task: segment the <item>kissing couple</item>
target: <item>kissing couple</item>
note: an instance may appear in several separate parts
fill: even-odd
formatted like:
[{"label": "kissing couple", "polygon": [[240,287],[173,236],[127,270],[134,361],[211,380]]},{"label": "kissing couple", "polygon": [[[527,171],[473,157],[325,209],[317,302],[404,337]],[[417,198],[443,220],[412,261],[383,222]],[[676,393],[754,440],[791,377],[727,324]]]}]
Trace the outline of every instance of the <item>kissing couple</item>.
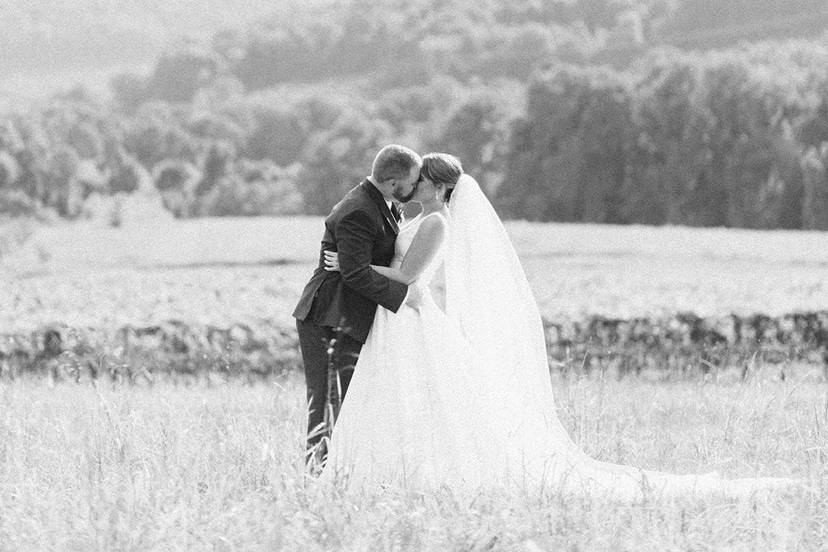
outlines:
[{"label": "kissing couple", "polygon": [[[309,410],[307,447],[310,466],[322,466],[320,481],[342,485],[346,491],[373,492],[395,489],[423,492],[447,487],[461,493],[489,489],[517,489],[549,494],[584,493],[635,501],[651,495],[672,496],[704,495],[751,496],[757,491],[787,488],[798,482],[783,478],[724,479],[716,473],[677,475],[604,462],[589,457],[571,439],[556,414],[542,321],[527,279],[503,225],[476,180],[463,172],[461,162],[451,154],[431,153],[422,157],[405,146],[387,145],[376,154],[370,175],[343,197],[325,220],[319,263],[294,310],[304,365]],[[421,214],[404,223],[398,203],[419,202]]]}]

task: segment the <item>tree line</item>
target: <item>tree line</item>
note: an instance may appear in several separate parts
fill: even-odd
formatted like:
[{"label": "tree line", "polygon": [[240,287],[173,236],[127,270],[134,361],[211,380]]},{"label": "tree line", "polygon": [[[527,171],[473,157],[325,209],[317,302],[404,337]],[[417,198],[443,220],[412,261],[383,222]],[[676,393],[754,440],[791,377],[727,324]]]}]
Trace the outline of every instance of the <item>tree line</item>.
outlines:
[{"label": "tree line", "polygon": [[[353,92],[334,93],[324,90],[274,91],[254,96],[216,87],[189,103],[145,102],[132,113],[96,101],[81,90],[53,98],[48,105],[36,111],[0,117],[0,212],[53,214],[68,219],[86,216],[92,202],[102,198],[140,193],[158,196],[166,209],[178,217],[245,215],[323,214],[369,170],[374,153],[387,142],[404,142],[420,150],[437,149],[457,152],[477,174],[495,168],[497,154],[490,147],[506,140],[504,122],[518,113],[510,87],[470,87],[449,79],[387,95],[381,103],[368,102]],[[479,129],[485,131],[468,144],[464,138]]]},{"label": "tree line", "polygon": [[[766,43],[701,54],[660,47],[639,52],[634,63],[616,68],[599,63],[603,54],[638,44],[637,32],[658,36],[684,11],[659,0],[614,3],[562,2],[472,3],[456,0],[377,4],[354,0],[334,5],[337,17],[319,17],[313,10],[243,32],[219,32],[210,43],[178,49],[160,58],[148,75],[120,75],[112,80],[112,100],[99,100],[80,88],[66,92],[31,110],[0,116],[0,213],[42,213],[73,219],[88,215],[95,201],[137,193],[153,195],[176,217],[243,215],[323,214],[368,171],[373,153],[386,142],[402,142],[420,151],[454,152],[483,184],[502,216],[533,220],[776,228],[828,228],[828,43],[824,40]],[[628,18],[630,10],[643,15],[644,28]]]},{"label": "tree line", "polygon": [[824,69],[826,50],[803,42],[781,50],[768,47],[702,55],[664,52],[649,59],[637,73],[623,73],[600,69],[563,67],[537,77],[529,87],[525,114],[513,125],[505,164],[504,183],[498,190],[497,200],[504,214],[527,219],[618,223],[671,224],[752,228],[828,229],[826,162],[828,158],[828,81]]}]

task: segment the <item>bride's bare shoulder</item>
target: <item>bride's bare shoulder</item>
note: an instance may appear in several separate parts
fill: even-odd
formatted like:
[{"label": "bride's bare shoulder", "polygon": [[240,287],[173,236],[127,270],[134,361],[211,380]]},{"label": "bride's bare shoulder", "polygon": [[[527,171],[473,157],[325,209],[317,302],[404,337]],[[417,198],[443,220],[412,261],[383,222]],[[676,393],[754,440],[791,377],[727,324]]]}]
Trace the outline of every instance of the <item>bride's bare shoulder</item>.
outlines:
[{"label": "bride's bare shoulder", "polygon": [[[422,223],[425,223],[427,221],[439,221],[440,224],[444,225],[448,224],[449,220],[447,212],[439,211],[434,211],[422,217]],[[438,224],[434,222],[430,222],[430,224]]]},{"label": "bride's bare shoulder", "polygon": [[422,217],[416,234],[426,237],[437,239],[442,238],[446,231],[448,224],[447,219],[438,212],[434,212]]}]

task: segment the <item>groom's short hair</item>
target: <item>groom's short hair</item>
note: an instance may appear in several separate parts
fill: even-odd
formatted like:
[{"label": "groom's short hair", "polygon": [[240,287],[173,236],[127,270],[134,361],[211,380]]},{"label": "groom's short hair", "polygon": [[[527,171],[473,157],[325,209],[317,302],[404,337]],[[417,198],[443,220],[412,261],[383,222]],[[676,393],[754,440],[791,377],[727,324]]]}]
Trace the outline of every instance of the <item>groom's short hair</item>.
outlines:
[{"label": "groom's short hair", "polygon": [[416,152],[404,146],[395,144],[391,144],[384,147],[379,151],[374,160],[372,168],[372,177],[378,182],[383,182],[392,179],[404,179],[409,175],[413,167],[419,168],[422,164],[422,159]]}]

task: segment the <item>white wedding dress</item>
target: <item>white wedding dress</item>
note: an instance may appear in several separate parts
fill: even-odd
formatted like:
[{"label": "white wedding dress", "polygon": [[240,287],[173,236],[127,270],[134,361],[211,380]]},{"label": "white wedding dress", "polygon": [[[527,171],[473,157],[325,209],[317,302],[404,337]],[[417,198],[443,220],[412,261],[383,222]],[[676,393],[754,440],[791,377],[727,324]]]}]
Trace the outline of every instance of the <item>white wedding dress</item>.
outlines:
[{"label": "white wedding dress", "polygon": [[[456,186],[451,203],[448,236],[433,261],[414,284],[425,290],[425,304],[416,310],[404,305],[395,314],[379,306],[370,334],[363,347],[335,427],[321,480],[341,482],[349,491],[368,492],[397,488],[424,491],[445,487],[458,492],[485,489],[508,489],[550,494],[571,493],[638,501],[648,496],[680,497],[704,495],[744,496],[799,484],[795,480],[780,478],[723,479],[716,474],[675,475],[598,461],[586,455],[570,438],[558,419],[554,404],[541,319],[527,281],[502,224],[474,179],[464,175]],[[401,228],[397,240],[393,266],[399,266],[421,223],[420,216]],[[445,282],[445,313],[435,302],[427,290],[433,280]]]},{"label": "white wedding dress", "polygon": [[[435,302],[428,285],[442,268],[445,249],[445,243],[414,285],[423,288],[424,304],[416,310],[404,304],[396,314],[379,307],[371,330],[359,356],[352,379],[333,432],[324,477],[346,478],[348,486],[354,488],[399,486],[418,489],[460,484],[476,486],[483,482],[478,463],[492,444],[484,423],[471,417],[480,415],[484,406],[475,390],[476,381],[469,367],[471,353],[467,342]],[[419,216],[399,229],[392,266],[399,267],[423,219]],[[435,212],[429,216],[444,216]]]}]

